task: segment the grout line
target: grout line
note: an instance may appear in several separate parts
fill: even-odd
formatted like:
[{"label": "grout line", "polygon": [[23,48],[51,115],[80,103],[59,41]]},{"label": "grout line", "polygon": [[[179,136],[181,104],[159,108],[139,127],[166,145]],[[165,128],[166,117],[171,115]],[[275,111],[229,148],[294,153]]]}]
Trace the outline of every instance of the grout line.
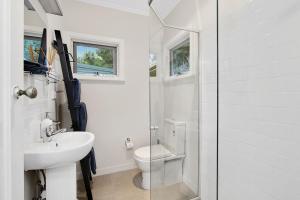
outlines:
[{"label": "grout line", "polygon": [[216,26],[217,30],[217,160],[216,164],[217,162],[216,183],[216,199],[219,200],[219,0],[216,0],[216,7],[217,27]]}]

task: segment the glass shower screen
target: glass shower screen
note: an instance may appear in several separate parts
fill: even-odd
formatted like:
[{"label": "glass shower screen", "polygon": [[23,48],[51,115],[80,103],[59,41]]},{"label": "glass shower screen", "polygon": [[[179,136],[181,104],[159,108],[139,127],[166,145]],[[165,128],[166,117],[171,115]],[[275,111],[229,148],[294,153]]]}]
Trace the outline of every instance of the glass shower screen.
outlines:
[{"label": "glass shower screen", "polygon": [[151,200],[189,200],[198,197],[199,193],[199,89],[199,43],[198,41],[199,33],[195,32],[191,32],[164,25],[158,18],[156,14],[152,12],[151,20],[150,47],[149,61],[150,87],[151,127],[150,170],[149,174],[144,173],[144,180],[148,174],[150,179],[149,184],[151,191]]}]

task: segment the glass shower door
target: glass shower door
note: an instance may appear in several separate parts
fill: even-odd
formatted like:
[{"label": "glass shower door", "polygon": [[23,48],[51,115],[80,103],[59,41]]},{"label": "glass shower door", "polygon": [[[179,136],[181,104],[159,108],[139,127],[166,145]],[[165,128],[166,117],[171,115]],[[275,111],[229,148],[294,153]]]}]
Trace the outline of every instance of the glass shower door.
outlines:
[{"label": "glass shower door", "polygon": [[151,114],[151,179],[151,200],[189,200],[198,197],[199,193],[199,99],[199,73],[198,38],[199,34],[195,32],[191,32],[169,27],[162,25],[155,15],[152,15],[150,42],[150,92]]}]

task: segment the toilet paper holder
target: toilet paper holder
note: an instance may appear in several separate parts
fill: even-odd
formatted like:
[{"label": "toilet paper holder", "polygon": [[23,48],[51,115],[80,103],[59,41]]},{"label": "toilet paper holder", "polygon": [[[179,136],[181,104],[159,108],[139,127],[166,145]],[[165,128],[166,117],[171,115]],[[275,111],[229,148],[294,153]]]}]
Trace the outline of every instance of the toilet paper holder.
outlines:
[{"label": "toilet paper holder", "polygon": [[133,149],[134,144],[133,143],[132,138],[128,138],[130,137],[126,138],[125,142],[125,146],[127,150]]}]

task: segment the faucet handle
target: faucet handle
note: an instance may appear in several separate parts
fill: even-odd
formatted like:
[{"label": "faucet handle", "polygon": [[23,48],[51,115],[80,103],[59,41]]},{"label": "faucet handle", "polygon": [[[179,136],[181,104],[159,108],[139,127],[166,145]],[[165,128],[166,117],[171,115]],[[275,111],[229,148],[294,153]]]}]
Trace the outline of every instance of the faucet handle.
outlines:
[{"label": "faucet handle", "polygon": [[[52,119],[50,115],[52,114],[56,115],[55,114],[55,112],[45,112],[45,118]],[[56,118],[55,116],[53,117]],[[53,119],[53,121],[54,121],[54,120]]]},{"label": "faucet handle", "polygon": [[49,118],[49,114],[52,112],[45,112],[45,118]]},{"label": "faucet handle", "polygon": [[53,124],[51,125],[50,126],[46,128],[46,135],[47,137],[51,137],[51,135],[55,132],[55,128],[54,128]]},{"label": "faucet handle", "polygon": [[60,128],[60,126],[61,122],[57,121],[53,121],[53,124],[52,124],[55,128],[55,130],[59,130]]}]

